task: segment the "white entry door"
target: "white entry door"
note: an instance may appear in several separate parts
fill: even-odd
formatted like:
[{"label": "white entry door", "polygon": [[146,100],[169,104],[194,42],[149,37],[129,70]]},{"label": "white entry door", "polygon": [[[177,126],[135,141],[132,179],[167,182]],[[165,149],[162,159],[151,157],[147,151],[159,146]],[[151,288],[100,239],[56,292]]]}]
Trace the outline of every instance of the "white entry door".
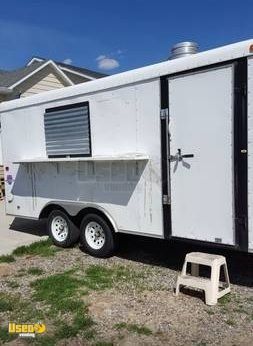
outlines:
[{"label": "white entry door", "polygon": [[207,70],[190,74],[186,74],[175,77],[169,79],[169,109],[170,153],[171,201],[172,235],[178,237],[228,244],[235,244],[233,213],[233,65]]}]

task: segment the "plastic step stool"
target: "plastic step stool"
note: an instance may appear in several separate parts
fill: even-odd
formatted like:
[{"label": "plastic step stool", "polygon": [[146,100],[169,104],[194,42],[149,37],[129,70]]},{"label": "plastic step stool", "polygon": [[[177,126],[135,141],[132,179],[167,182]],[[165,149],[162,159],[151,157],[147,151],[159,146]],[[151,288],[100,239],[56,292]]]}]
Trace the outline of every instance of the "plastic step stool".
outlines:
[{"label": "plastic step stool", "polygon": [[[207,305],[215,305],[218,299],[226,294],[230,292],[230,284],[226,260],[224,256],[212,254],[197,252],[193,252],[186,255],[184,263],[181,274],[177,277],[176,291],[176,295],[179,295],[180,286],[187,286],[193,288],[197,288],[205,291],[205,301]],[[199,277],[199,265],[211,266],[211,277],[207,278]],[[221,267],[225,268],[224,269],[225,283],[224,282],[221,288],[220,275]],[[188,263],[192,264],[191,265],[191,275],[186,273]]]}]

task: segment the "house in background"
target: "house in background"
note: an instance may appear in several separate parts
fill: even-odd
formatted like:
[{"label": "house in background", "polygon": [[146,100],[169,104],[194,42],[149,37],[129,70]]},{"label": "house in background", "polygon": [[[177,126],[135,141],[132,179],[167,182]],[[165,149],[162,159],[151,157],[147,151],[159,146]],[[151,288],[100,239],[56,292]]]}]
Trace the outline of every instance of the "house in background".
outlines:
[{"label": "house in background", "polygon": [[10,71],[0,70],[0,102],[3,101],[15,98],[24,97],[50,90],[73,85],[93,80],[99,78],[105,77],[107,75],[79,67],[37,57],[33,57],[27,64],[25,67]]},{"label": "house in background", "polygon": [[[39,57],[34,57],[25,65],[27,66],[14,70],[0,70],[0,102],[22,97],[30,96],[38,93],[86,82],[107,76],[104,74],[87,69]],[[0,166],[0,199],[3,192],[3,167]],[[1,135],[1,127],[0,130],[0,165],[2,164]]]}]

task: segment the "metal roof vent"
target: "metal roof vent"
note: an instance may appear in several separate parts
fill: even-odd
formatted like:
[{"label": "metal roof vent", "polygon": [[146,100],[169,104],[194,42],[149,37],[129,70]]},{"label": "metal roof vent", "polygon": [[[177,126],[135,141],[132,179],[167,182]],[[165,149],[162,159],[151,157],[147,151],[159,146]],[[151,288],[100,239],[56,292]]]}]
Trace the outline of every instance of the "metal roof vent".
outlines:
[{"label": "metal roof vent", "polygon": [[174,59],[183,57],[198,53],[198,45],[196,42],[192,42],[188,41],[190,42],[181,42],[174,45],[171,50],[171,55],[169,59]]}]

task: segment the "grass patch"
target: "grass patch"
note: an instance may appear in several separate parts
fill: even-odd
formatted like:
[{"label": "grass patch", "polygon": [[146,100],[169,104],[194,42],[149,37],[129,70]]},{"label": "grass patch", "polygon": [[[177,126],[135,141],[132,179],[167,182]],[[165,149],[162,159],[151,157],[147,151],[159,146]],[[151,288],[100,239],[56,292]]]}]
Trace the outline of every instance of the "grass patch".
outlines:
[{"label": "grass patch", "polygon": [[36,267],[32,267],[28,269],[27,272],[28,274],[38,276],[43,274],[45,272],[40,268]]},{"label": "grass patch", "polygon": [[22,268],[18,270],[18,273],[23,274],[27,273],[26,272],[26,269]]},{"label": "grass patch", "polygon": [[239,305],[236,309],[235,307],[233,311],[236,313],[243,314],[248,314],[248,312],[244,307],[243,305]]},{"label": "grass patch", "polygon": [[92,265],[86,270],[85,283],[86,287],[93,290],[98,290],[111,288],[113,284],[114,275],[114,271],[111,269],[98,265]]},{"label": "grass patch", "polygon": [[[0,312],[2,312],[8,317],[8,321],[14,321],[18,323],[35,322],[39,320],[44,318],[43,312],[39,310],[32,304],[30,300],[25,301],[21,301],[20,296],[1,293],[0,296]],[[16,339],[19,335],[12,335],[8,333],[8,327],[0,326],[0,344],[11,341],[11,340]]]},{"label": "grass patch", "polygon": [[18,288],[19,286],[19,284],[15,281],[11,280],[8,280],[4,282],[9,286],[7,287],[14,288]]},{"label": "grass patch", "polygon": [[128,324],[124,322],[122,322],[114,325],[114,327],[118,330],[125,329],[129,331],[129,332],[133,332],[138,334],[141,335],[151,335],[152,333],[152,332],[148,327],[141,325],[143,326],[140,326],[136,324]]},{"label": "grass patch", "polygon": [[116,266],[112,268],[108,268],[103,266],[97,265],[92,265],[86,270],[85,274],[84,283],[87,288],[94,290],[101,290],[113,288],[116,283],[121,282],[129,282],[137,284],[138,283],[138,279],[142,277],[142,275],[138,274],[134,271],[128,268],[121,266]]},{"label": "grass patch", "polygon": [[[29,322],[33,323],[40,320],[47,324],[53,328],[47,332],[47,335],[37,335],[34,341],[35,345],[55,345],[59,340],[66,339],[79,335],[84,339],[88,340],[94,337],[95,333],[93,328],[94,322],[88,314],[88,309],[84,302],[81,298],[79,290],[83,285],[82,280],[75,277],[73,270],[60,274],[52,275],[48,277],[37,279],[30,284],[34,290],[33,298],[43,303],[38,310],[35,302],[29,299],[25,300],[21,299],[21,296],[12,296],[5,294],[0,294],[0,312],[8,313],[8,319],[24,323]],[[11,340],[6,329],[2,328],[0,331],[0,344]],[[68,313],[69,323],[66,322],[65,313]]]},{"label": "grass patch", "polygon": [[93,329],[91,329],[94,323],[88,314],[88,310],[84,302],[81,298],[82,290],[85,281],[75,276],[75,270],[70,270],[63,273],[53,275],[43,278],[38,279],[31,283],[31,287],[35,290],[33,296],[36,300],[45,302],[50,308],[47,314],[50,319],[53,320],[57,317],[59,319],[59,314],[70,313],[71,315],[71,323],[67,323],[61,319],[56,323],[57,327],[53,337],[47,340],[47,344],[52,345],[56,343],[56,341],[73,337],[79,334],[84,338],[87,339],[93,338],[95,333]]},{"label": "grass patch", "polygon": [[[33,296],[36,300],[43,301],[52,306],[55,311],[73,311],[77,306],[78,298],[77,300],[76,294],[78,290],[83,284],[82,280],[81,280],[73,276],[74,271],[70,270],[63,273],[52,275],[45,278],[39,279],[31,283],[31,287],[34,288],[35,292]],[[70,299],[75,296],[75,300]]]},{"label": "grass patch", "polygon": [[9,334],[8,329],[8,327],[4,327],[0,326],[0,341],[4,343],[9,342],[15,339],[16,337],[17,339],[17,336]]},{"label": "grass patch", "polygon": [[230,326],[235,326],[236,323],[234,323],[236,322],[230,319],[229,319],[225,321],[227,322],[226,323]]},{"label": "grass patch", "polygon": [[223,296],[218,300],[219,304],[224,306],[230,303],[234,298],[232,294],[230,293],[231,294],[227,294]]},{"label": "grass patch", "polygon": [[73,337],[80,333],[87,339],[90,339],[94,337],[94,331],[90,329],[94,324],[93,320],[87,315],[87,311],[81,311],[81,309],[79,309],[78,313],[74,316],[73,323],[70,325],[62,321],[60,326],[57,330],[55,335],[57,339],[65,339]]},{"label": "grass patch", "polygon": [[15,276],[15,277],[19,278],[17,277],[22,277],[26,275],[26,270],[23,268],[21,268],[21,270],[20,268]]},{"label": "grass patch", "polygon": [[16,299],[7,294],[1,293],[0,296],[0,312],[13,311],[16,305]]},{"label": "grass patch", "polygon": [[[38,277],[29,284],[33,290],[32,299],[21,299],[21,296],[16,300],[5,295],[0,300],[0,311],[8,311],[9,317],[18,322],[32,322],[40,320],[52,327],[48,330],[46,335],[37,335],[35,344],[44,345],[53,345],[62,340],[71,338],[78,335],[84,340],[92,340],[95,346],[96,341],[95,336],[94,323],[89,315],[87,306],[83,298],[88,290],[98,290],[109,289],[123,283],[127,284],[137,282],[142,275],[127,267],[121,266],[114,266],[110,268],[98,265],[90,265],[85,272],[74,269],[48,276]],[[51,246],[51,241],[48,240],[35,243],[28,246],[17,248],[15,251],[15,256],[30,255],[42,255],[46,256],[56,251]],[[147,327],[133,324],[129,324],[121,327],[133,333],[148,335],[152,333]],[[21,270],[17,272],[21,275],[40,275],[44,272],[38,267],[31,267],[27,271]],[[105,346],[112,344],[102,342],[97,345]]]},{"label": "grass patch", "polygon": [[247,302],[252,303],[253,303],[253,297],[247,297],[246,300]]},{"label": "grass patch", "polygon": [[49,239],[38,241],[26,246],[21,246],[15,249],[12,254],[15,256],[34,255],[38,255],[43,257],[47,257],[54,256],[57,251],[58,251],[56,247],[54,247],[52,242],[50,238],[47,238]]},{"label": "grass patch", "polygon": [[23,323],[28,322],[33,322],[38,320],[42,320],[44,319],[44,315],[42,311],[36,308],[35,304],[29,300],[21,300],[19,295],[12,295],[1,293],[0,296],[0,312],[10,312],[9,316],[10,320],[17,322]]},{"label": "grass patch", "polygon": [[0,258],[0,263],[10,263],[15,262],[15,259],[13,255],[1,255]]},{"label": "grass patch", "polygon": [[12,316],[11,316],[13,321],[20,323],[28,323],[26,322],[33,323],[39,321],[44,321],[45,319],[45,314],[42,310],[37,308],[34,303],[30,300],[20,300],[13,311]]}]

